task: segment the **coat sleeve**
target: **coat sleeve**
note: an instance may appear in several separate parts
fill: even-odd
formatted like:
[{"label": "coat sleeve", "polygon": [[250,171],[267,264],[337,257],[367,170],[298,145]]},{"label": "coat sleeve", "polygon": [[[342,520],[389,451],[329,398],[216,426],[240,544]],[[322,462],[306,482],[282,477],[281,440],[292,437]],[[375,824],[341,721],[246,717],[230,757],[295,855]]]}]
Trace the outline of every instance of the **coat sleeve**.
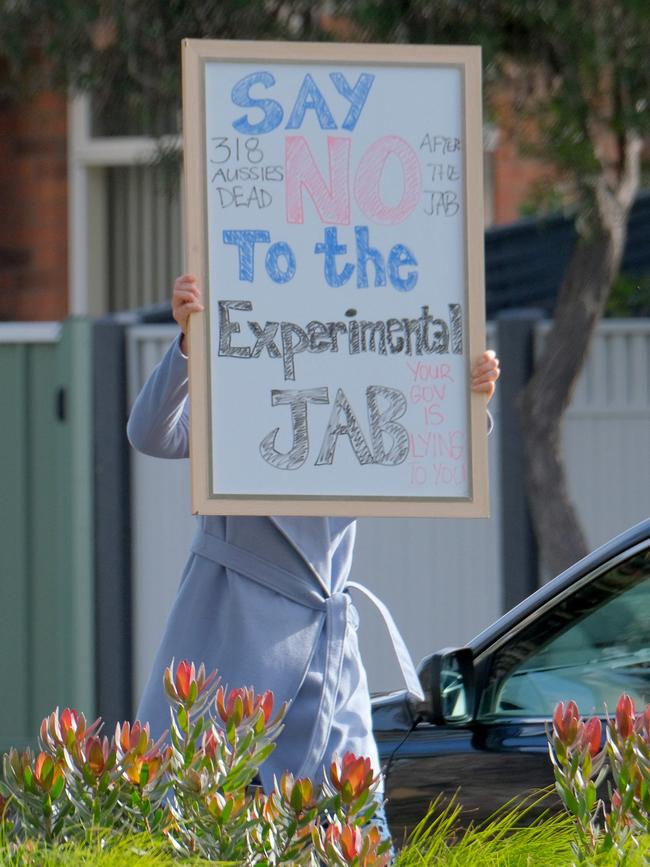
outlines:
[{"label": "coat sleeve", "polygon": [[151,374],[135,401],[127,425],[127,436],[134,448],[147,455],[164,458],[187,458],[189,454],[188,391],[187,357],[180,352],[180,339],[175,339],[163,358]]}]

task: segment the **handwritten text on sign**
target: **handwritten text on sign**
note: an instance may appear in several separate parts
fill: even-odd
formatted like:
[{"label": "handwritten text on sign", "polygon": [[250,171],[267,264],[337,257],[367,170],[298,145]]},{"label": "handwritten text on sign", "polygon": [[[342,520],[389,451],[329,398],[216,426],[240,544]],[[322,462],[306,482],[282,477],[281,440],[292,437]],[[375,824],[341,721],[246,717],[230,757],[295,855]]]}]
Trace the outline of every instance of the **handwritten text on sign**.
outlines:
[{"label": "handwritten text on sign", "polygon": [[210,298],[213,482],[215,493],[468,497],[464,222],[462,80],[456,67],[369,67],[322,65],[307,71],[299,65],[209,62],[205,74],[207,232]]}]

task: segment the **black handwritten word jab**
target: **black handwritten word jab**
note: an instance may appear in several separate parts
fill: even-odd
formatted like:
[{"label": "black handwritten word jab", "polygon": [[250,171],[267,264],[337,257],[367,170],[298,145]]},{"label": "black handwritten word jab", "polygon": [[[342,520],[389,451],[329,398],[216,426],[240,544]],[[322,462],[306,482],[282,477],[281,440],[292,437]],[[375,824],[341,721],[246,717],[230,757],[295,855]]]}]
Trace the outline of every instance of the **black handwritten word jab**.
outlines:
[{"label": "black handwritten word jab", "polygon": [[[384,321],[358,320],[324,322],[313,320],[303,327],[290,321],[267,321],[264,326],[255,321],[248,321],[247,325],[255,339],[253,345],[233,345],[234,336],[241,333],[240,323],[231,320],[231,311],[252,312],[252,302],[247,300],[219,300],[218,304],[219,312],[219,333],[218,356],[246,359],[259,358],[265,349],[271,359],[282,359],[285,380],[295,380],[295,356],[301,353],[339,352],[342,343],[350,355],[372,352],[380,356],[399,354],[420,356],[434,354],[463,354],[463,329],[461,304],[448,304],[448,321],[431,316],[428,306],[421,307],[421,315],[416,318],[390,318]],[[356,315],[356,310],[348,310],[345,315],[351,317]]]},{"label": "black handwritten word jab", "polygon": [[[389,466],[398,465],[406,459],[409,449],[408,431],[396,421],[405,414],[407,407],[406,397],[398,389],[376,385],[366,387],[366,404],[370,434],[370,446],[367,441],[357,418],[347,397],[340,387],[337,392],[315,465],[331,465],[334,459],[336,446],[340,436],[346,436],[360,465],[375,464]],[[272,406],[289,405],[291,415],[292,445],[288,453],[277,450],[275,444],[280,428],[275,428],[264,437],[259,446],[261,457],[274,468],[286,470],[297,470],[304,464],[309,454],[308,404],[329,404],[329,394],[327,386],[312,389],[284,390],[272,390],[271,395]],[[390,442],[387,448],[385,437]]]}]

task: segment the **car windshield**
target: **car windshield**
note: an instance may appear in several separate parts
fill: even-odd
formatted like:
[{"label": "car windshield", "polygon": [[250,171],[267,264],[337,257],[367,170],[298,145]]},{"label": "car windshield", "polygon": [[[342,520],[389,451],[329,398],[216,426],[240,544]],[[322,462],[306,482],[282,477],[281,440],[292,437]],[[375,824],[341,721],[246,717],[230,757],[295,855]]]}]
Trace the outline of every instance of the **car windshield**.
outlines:
[{"label": "car windshield", "polygon": [[626,560],[599,574],[525,627],[492,656],[479,711],[479,718],[491,718],[508,716],[549,717],[558,701],[575,700],[583,713],[603,713],[607,707],[612,710],[623,691],[630,694],[640,706],[650,702],[650,549],[646,547]]}]

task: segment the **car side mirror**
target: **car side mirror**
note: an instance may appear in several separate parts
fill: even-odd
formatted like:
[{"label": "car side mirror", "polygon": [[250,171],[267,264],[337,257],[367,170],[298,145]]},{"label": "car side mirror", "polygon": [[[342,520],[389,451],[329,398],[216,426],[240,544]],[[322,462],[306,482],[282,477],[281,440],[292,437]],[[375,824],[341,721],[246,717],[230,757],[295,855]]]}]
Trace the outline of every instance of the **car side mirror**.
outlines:
[{"label": "car side mirror", "polygon": [[423,659],[418,668],[418,673],[425,696],[424,702],[420,702],[415,709],[426,721],[440,725],[444,724],[459,725],[466,724],[472,720],[474,711],[475,689],[475,676],[472,650],[466,648],[446,648]]}]

